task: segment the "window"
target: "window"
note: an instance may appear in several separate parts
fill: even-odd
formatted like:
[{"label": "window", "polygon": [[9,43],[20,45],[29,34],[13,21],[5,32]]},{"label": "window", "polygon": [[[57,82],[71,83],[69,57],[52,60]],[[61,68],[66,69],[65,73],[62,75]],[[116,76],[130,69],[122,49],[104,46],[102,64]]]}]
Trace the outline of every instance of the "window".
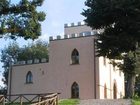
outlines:
[{"label": "window", "polygon": [[79,98],[79,87],[77,83],[75,82],[74,82],[71,87],[71,97],[74,98]]},{"label": "window", "polygon": [[113,98],[116,99],[117,99],[117,90],[116,79],[113,86]]},{"label": "window", "polygon": [[32,71],[29,71],[26,76],[26,82],[27,84],[32,83],[33,83],[33,76],[31,72]]},{"label": "window", "polygon": [[72,64],[79,64],[79,53],[75,48],[72,52],[71,57]]}]

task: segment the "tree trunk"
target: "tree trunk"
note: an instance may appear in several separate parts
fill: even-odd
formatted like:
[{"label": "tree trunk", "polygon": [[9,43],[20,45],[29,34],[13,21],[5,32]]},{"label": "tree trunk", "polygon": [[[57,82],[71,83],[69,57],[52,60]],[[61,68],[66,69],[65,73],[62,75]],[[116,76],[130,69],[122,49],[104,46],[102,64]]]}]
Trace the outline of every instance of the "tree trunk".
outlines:
[{"label": "tree trunk", "polygon": [[129,74],[127,78],[126,92],[126,98],[132,98],[134,96],[135,88],[134,90],[135,84],[136,75],[134,74],[129,75],[131,74]]}]

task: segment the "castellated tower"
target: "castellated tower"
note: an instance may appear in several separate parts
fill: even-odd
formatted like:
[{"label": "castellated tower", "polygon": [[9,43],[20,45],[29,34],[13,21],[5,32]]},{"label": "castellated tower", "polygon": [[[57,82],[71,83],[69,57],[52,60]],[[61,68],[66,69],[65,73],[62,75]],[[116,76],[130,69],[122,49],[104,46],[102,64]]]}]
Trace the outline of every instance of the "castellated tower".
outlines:
[{"label": "castellated tower", "polygon": [[99,30],[91,30],[93,29],[89,27],[83,22],[78,22],[78,23],[64,24],[64,36],[62,36],[63,38],[62,37],[61,39],[61,35],[59,35],[55,38],[54,39],[51,35],[49,39],[50,41],[55,40],[66,39],[80,37],[88,36],[95,35],[101,31]]},{"label": "castellated tower", "polygon": [[65,35],[69,35],[69,37],[73,37],[76,36],[74,37],[78,36],[76,37],[81,36],[85,36],[97,34],[97,30],[92,30],[92,28],[88,27],[87,26],[84,22],[78,22],[77,24],[73,23],[72,22],[69,26],[69,24],[65,24],[64,27],[64,31]]},{"label": "castellated tower", "polygon": [[39,60],[34,60],[35,62],[28,61],[28,62],[23,61],[17,64],[12,67],[11,77],[8,78],[12,80],[11,81],[8,86],[8,94],[34,94],[34,93],[38,94],[43,93],[53,93],[57,92],[60,93],[60,98],[64,99],[69,98],[92,99],[111,99],[122,98],[124,95],[124,74],[111,64],[110,63],[110,59],[103,57],[96,57],[96,50],[95,41],[97,34],[101,32],[101,30],[93,30],[84,23],[79,22],[76,24],[73,23],[64,25],[64,36],[59,35],[55,38],[51,37],[49,38],[50,42],[49,47],[49,61],[44,59],[39,62]]},{"label": "castellated tower", "polygon": [[92,32],[92,29],[91,28],[86,26],[85,23],[79,22],[77,24],[71,23],[70,26],[67,24],[64,25],[64,33],[67,35],[71,35],[75,34],[80,35],[84,33]]}]

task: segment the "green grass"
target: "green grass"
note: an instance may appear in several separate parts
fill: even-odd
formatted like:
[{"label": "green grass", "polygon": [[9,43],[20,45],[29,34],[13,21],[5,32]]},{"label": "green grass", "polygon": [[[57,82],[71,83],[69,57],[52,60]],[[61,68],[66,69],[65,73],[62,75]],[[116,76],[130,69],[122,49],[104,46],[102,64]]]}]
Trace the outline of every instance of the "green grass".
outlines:
[{"label": "green grass", "polygon": [[140,99],[133,99],[132,101],[133,105],[140,105]]},{"label": "green grass", "polygon": [[[64,100],[59,100],[59,105],[78,105],[79,101],[78,99],[62,99]],[[9,104],[11,103],[7,103],[4,105],[20,105],[20,103],[13,103]],[[23,105],[31,105],[28,103],[23,103]],[[137,105],[137,104],[136,103],[136,105]]]},{"label": "green grass", "polygon": [[76,105],[80,102],[79,101],[78,99],[63,99],[65,100],[60,100],[59,103],[59,105]]}]

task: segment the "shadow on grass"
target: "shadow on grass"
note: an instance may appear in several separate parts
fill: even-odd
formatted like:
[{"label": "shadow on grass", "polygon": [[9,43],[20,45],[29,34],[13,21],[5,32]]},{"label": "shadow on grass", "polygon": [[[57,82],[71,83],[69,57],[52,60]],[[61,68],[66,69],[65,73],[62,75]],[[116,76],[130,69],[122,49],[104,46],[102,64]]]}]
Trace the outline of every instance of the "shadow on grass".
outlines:
[{"label": "shadow on grass", "polygon": [[140,105],[140,99],[133,99],[132,101],[132,105]]}]

